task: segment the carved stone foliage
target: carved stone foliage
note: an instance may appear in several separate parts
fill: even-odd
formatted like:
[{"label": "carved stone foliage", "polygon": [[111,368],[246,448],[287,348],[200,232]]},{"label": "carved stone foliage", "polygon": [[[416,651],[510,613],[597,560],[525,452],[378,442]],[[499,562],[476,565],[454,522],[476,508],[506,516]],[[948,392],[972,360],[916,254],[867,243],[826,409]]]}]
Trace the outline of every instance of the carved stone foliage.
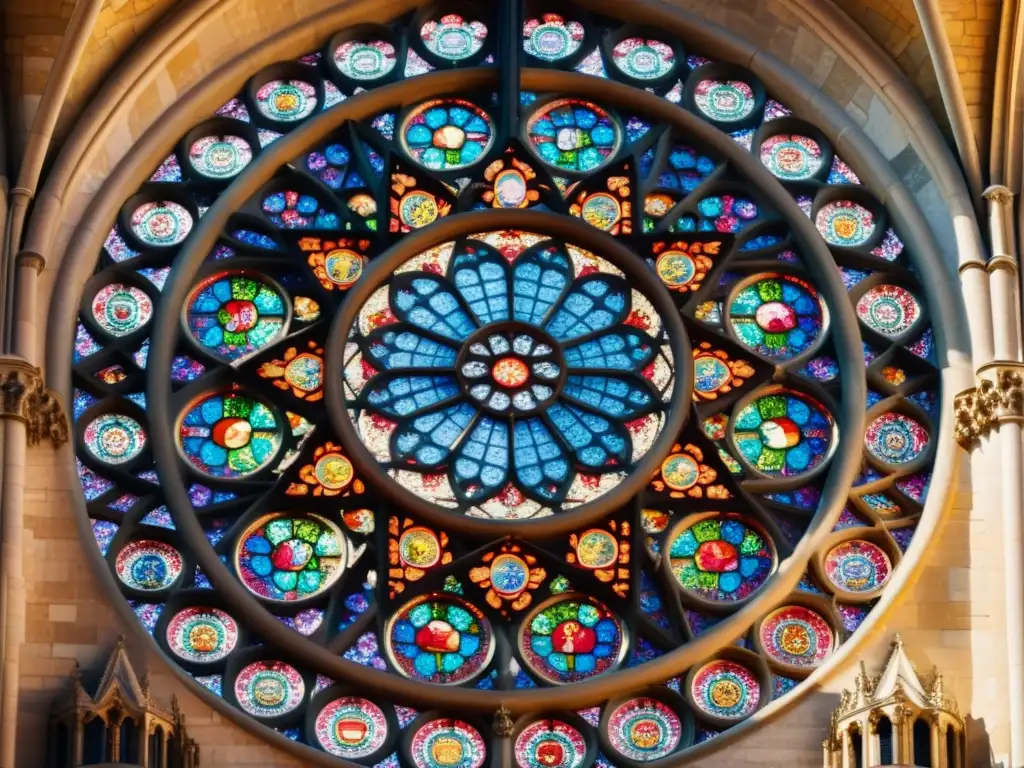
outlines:
[{"label": "carved stone foliage", "polygon": [[1003,422],[1024,419],[1024,363],[1005,361],[983,366],[978,372],[976,386],[960,392],[954,399],[954,433],[956,441],[963,447],[969,449],[972,444]]},{"label": "carved stone foliage", "polygon": [[24,422],[27,426],[29,445],[35,445],[48,438],[58,448],[69,440],[69,424],[60,396],[46,387],[40,369],[17,357],[1,356],[0,361],[0,419],[16,419]]}]

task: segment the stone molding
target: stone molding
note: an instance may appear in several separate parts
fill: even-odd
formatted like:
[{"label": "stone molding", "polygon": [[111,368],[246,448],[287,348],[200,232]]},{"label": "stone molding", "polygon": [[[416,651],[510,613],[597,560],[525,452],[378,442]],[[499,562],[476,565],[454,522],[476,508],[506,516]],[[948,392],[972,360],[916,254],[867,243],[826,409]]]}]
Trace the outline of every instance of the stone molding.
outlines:
[{"label": "stone molding", "polygon": [[70,437],[69,422],[60,396],[54,391],[46,387],[41,370],[18,356],[0,356],[0,419],[14,419],[26,424],[29,445],[36,445],[48,437],[56,449],[67,443]]},{"label": "stone molding", "polygon": [[1024,423],[1024,363],[1011,361],[995,361],[980,368],[976,375],[976,386],[961,391],[954,397],[954,436],[958,444],[967,449],[1002,423],[1009,422]]}]

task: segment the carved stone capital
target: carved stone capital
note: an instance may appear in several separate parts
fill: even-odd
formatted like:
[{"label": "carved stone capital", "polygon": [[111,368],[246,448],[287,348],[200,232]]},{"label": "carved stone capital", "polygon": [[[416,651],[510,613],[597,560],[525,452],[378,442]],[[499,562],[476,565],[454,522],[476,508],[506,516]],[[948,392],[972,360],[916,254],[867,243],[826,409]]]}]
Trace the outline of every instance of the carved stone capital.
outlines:
[{"label": "carved stone capital", "polygon": [[29,445],[37,444],[49,437],[55,448],[59,447],[68,441],[70,436],[69,424],[60,396],[46,387],[40,370],[21,358],[12,356],[0,356],[0,419],[14,419],[24,422],[27,426]]},{"label": "carved stone capital", "polygon": [[976,441],[1001,423],[1008,422],[1024,423],[1024,363],[1009,361],[996,361],[980,368],[977,373],[977,386],[961,392],[954,397],[954,436],[958,443],[967,450]]}]

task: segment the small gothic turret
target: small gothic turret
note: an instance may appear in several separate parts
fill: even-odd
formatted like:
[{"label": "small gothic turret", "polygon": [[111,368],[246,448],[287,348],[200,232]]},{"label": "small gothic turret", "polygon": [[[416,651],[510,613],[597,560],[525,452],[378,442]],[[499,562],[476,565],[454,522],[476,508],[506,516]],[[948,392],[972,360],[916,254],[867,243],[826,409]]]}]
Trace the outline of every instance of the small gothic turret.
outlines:
[{"label": "small gothic turret", "polygon": [[907,656],[899,634],[894,639],[889,657],[881,674],[870,675],[862,661],[853,692],[844,690],[838,708],[833,712],[829,735],[824,744],[824,768],[867,768],[880,765],[920,766],[926,768],[963,768],[965,761],[964,721],[954,700],[945,696],[942,675],[934,667],[931,674],[921,678]]},{"label": "small gothic turret", "polygon": [[54,703],[51,716],[49,768],[75,768],[94,765],[122,765],[143,768],[199,768],[199,748],[188,736],[175,698],[168,707],[151,697],[148,669],[140,682],[131,663],[122,636],[118,640],[95,687],[89,687],[77,663],[64,691]]}]

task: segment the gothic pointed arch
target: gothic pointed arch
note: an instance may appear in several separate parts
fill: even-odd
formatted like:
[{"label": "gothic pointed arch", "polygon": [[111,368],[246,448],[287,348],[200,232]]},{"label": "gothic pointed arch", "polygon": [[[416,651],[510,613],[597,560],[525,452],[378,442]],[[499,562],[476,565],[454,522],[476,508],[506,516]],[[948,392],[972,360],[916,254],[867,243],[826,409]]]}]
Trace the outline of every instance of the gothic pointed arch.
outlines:
[{"label": "gothic pointed arch", "polygon": [[223,712],[319,765],[483,765],[508,738],[521,765],[665,765],[719,743],[782,707],[841,657],[901,576],[948,440],[939,413],[946,343],[927,243],[906,233],[907,205],[859,177],[858,161],[748,69],[680,33],[588,11],[585,5],[509,2],[488,6],[429,4],[388,22],[337,29],[319,48],[254,73],[237,95],[186,133],[142,187],[128,191],[82,294],[70,365],[77,462],[87,520],[110,581],[162,654]]}]

